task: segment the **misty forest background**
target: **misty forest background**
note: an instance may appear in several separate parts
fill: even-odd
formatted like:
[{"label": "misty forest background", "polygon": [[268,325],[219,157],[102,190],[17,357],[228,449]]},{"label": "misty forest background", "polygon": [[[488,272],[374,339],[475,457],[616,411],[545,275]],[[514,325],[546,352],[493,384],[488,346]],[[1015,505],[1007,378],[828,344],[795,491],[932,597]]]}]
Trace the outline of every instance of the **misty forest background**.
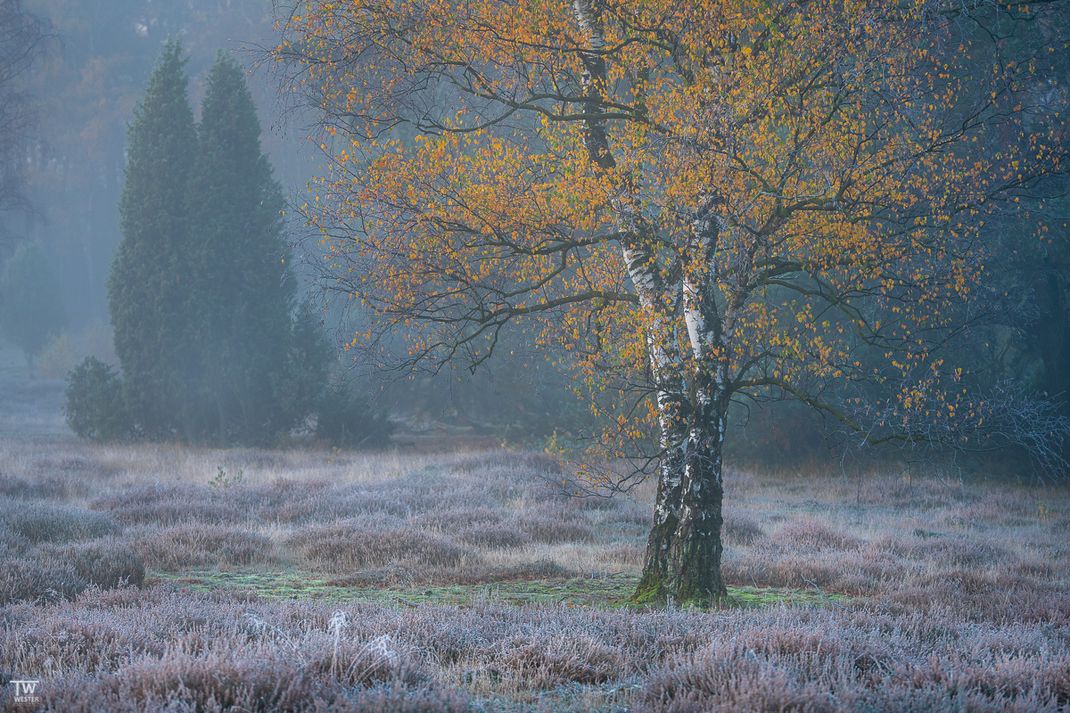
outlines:
[{"label": "misty forest background", "polygon": [[[377,373],[358,357],[333,354],[363,317],[344,299],[333,299],[317,287],[317,241],[308,241],[301,221],[286,213],[287,200],[303,200],[306,183],[323,160],[316,146],[307,140],[308,123],[301,110],[278,97],[278,84],[269,71],[247,72],[246,68],[260,64],[277,36],[273,4],[251,0],[242,2],[21,3],[23,16],[38,35],[25,70],[9,83],[24,109],[17,145],[10,147],[8,171],[18,175],[18,194],[3,207],[1,259],[15,258],[6,303],[4,368],[9,381],[31,379],[64,380],[87,356],[98,360],[79,372],[99,385],[105,383],[117,366],[107,288],[122,235],[120,206],[130,153],[130,124],[167,39],[181,40],[182,71],[189,77],[188,99],[199,118],[218,51],[229,51],[234,83],[246,85],[252,104],[242,119],[247,140],[262,143],[263,159],[251,147],[238,173],[264,171],[263,186],[245,186],[260,198],[263,189],[274,193],[261,208],[262,230],[246,231],[257,244],[233,245],[230,264],[214,253],[214,274],[199,273],[218,290],[204,298],[223,310],[232,294],[245,294],[248,305],[264,298],[266,293],[227,277],[226,269],[239,269],[239,252],[287,267],[263,278],[291,282],[279,290],[267,289],[277,303],[260,311],[300,313],[308,359],[296,354],[275,359],[299,361],[310,384],[293,385],[288,404],[273,403],[284,422],[229,429],[202,413],[144,428],[154,436],[221,444],[274,442],[304,416],[325,408],[339,418],[320,420],[319,439],[336,445],[381,445],[390,430],[383,413],[420,422],[448,422],[463,431],[539,444],[556,430],[566,433],[582,415],[581,405],[563,402],[565,382],[543,356],[517,346],[476,378],[461,369],[399,381],[394,374]],[[233,373],[250,370],[243,356],[279,345],[279,333],[248,314],[233,319],[248,324],[244,333],[232,335],[240,353],[237,361],[217,340],[212,361],[230,364]],[[240,202],[241,188],[219,177],[212,166],[191,167],[218,180],[201,194],[210,201],[188,210],[202,235],[220,206]],[[103,440],[132,436],[123,417],[90,426],[85,415],[75,418],[76,431]],[[174,370],[212,390],[230,375],[218,373],[210,384],[188,352],[176,354]],[[168,199],[180,203],[182,177],[154,165],[138,175],[162,183]],[[153,286],[157,275],[135,272],[114,281],[118,284]],[[212,224],[218,242],[228,240],[227,226]],[[5,10],[14,18],[20,3],[6,3]],[[165,207],[141,205],[131,212]],[[159,404],[162,410],[175,410],[176,404]],[[233,105],[218,108],[228,117]],[[196,143],[191,122],[188,142]],[[171,268],[198,270],[192,264]],[[103,403],[97,411],[115,411]]]},{"label": "misty forest background", "polygon": [[[395,2],[391,0],[0,0],[0,706],[46,711],[650,711],[1067,711],[1070,700],[1070,165],[1067,139],[1070,1],[681,2]],[[16,700],[35,681],[34,703]]]},{"label": "misty forest background", "polygon": [[[5,12],[22,9],[40,36],[21,75],[4,81],[21,108],[7,153],[14,190],[0,213],[0,261],[7,264],[4,311],[4,383],[59,382],[75,372],[71,424],[80,434],[100,440],[147,438],[225,445],[282,445],[296,438],[342,446],[370,446],[436,432],[563,452],[579,448],[598,425],[551,346],[538,345],[522,325],[506,331],[492,358],[472,374],[463,364],[448,364],[438,373],[403,374],[377,368],[390,359],[340,348],[367,325],[368,315],[323,279],[319,241],[292,208],[307,199],[305,186],[327,160],[309,137],[309,111],[280,92],[267,55],[279,38],[272,3],[262,0],[85,3],[74,0],[6,1]],[[1067,246],[1066,177],[1055,173],[1023,195],[1026,204],[1011,221],[989,228],[995,252],[984,309],[948,348],[948,362],[969,364],[971,384],[979,393],[1023,392],[1041,406],[1044,420],[1070,416],[1070,251]],[[858,450],[859,439],[801,405],[771,401],[740,403],[730,421],[729,458],[792,468],[808,463],[844,464],[844,457],[882,457],[880,449]],[[117,251],[124,232],[136,232],[137,213],[165,210],[192,185],[184,215],[202,262],[181,267],[202,279],[200,306],[183,306],[189,330],[182,334],[169,305],[153,313],[137,290],[154,284],[158,276]],[[153,68],[166,64],[168,51],[189,88],[172,87],[172,100],[186,92],[190,114],[177,129],[174,107],[164,108],[165,130],[188,134],[189,177],[152,165],[153,136],[139,149],[136,107],[145,100]],[[937,446],[890,449],[895,458],[943,459],[961,465],[982,454],[989,470],[1000,461],[1021,474],[1029,424],[1017,423],[953,451]],[[172,365],[149,363],[121,384],[120,355],[130,372],[138,357],[152,361],[161,348],[124,344],[123,319],[138,326],[157,321],[156,339],[176,339]],[[237,136],[211,136],[212,105],[223,117],[243,112]],[[135,404],[138,379],[172,380],[170,385],[142,388],[150,403]],[[218,394],[240,374],[249,381],[229,403]],[[224,152],[245,140],[245,155],[212,156],[211,140]],[[260,288],[233,278],[259,270]],[[234,307],[242,297],[262,310],[256,314]],[[120,391],[130,414],[106,400]],[[1030,474],[1059,471],[1050,459]],[[269,423],[248,414],[275,413]],[[218,251],[230,240],[230,258]],[[159,396],[170,389],[179,402]],[[238,233],[252,241],[237,247]],[[1013,41],[1029,46],[1025,33]]]}]

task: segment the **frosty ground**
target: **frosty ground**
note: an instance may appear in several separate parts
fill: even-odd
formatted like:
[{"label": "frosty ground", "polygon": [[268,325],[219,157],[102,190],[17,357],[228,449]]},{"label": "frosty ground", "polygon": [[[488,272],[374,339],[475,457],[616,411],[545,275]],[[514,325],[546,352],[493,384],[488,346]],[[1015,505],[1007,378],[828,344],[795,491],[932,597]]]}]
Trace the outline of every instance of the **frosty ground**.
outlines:
[{"label": "frosty ground", "polygon": [[1070,510],[1066,487],[1015,485],[887,465],[861,479],[835,471],[765,473],[728,469],[725,572],[734,602],[718,611],[636,609],[626,601],[637,579],[650,512],[650,487],[613,499],[567,497],[556,485],[569,471],[545,456],[499,449],[429,454],[194,449],[178,446],[91,446],[61,435],[43,416],[24,432],[0,413],[0,677],[39,680],[37,705],[14,703],[13,686],[4,685],[0,704],[11,710],[341,710],[604,710],[608,711],[853,710],[1055,711],[1070,705]]}]

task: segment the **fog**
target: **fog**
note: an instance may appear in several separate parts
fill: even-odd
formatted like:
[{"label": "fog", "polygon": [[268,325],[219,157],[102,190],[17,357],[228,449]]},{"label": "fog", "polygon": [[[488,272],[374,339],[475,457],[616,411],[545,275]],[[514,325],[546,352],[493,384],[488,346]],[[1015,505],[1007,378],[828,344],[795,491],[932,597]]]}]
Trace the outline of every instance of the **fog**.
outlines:
[{"label": "fog", "polygon": [[55,711],[410,711],[1067,710],[1070,646],[1070,1],[610,0],[0,0],[0,709]]},{"label": "fog", "polygon": [[[0,258],[12,259],[19,246],[36,246],[42,273],[26,278],[51,298],[21,311],[31,333],[20,355],[14,326],[6,330],[5,373],[12,382],[43,379],[59,386],[86,356],[119,370],[132,354],[116,354],[116,344],[164,339],[147,336],[164,314],[134,313],[133,337],[116,332],[108,285],[124,230],[120,218],[124,187],[138,193],[130,178],[132,122],[167,43],[178,42],[194,126],[201,121],[210,70],[221,52],[237,61],[252,99],[263,160],[270,164],[273,180],[251,190],[277,190],[278,197],[257,199],[285,215],[269,228],[277,247],[233,248],[267,256],[287,266],[271,278],[289,285],[274,296],[293,328],[304,319],[318,329],[324,383],[341,384],[378,406],[378,417],[455,429],[480,437],[575,451],[606,440],[601,422],[653,390],[650,368],[576,357],[613,336],[597,304],[588,319],[561,311],[549,321],[578,320],[576,345],[548,337],[541,312],[508,297],[496,308],[511,317],[470,323],[466,305],[441,303],[447,292],[423,295],[442,312],[426,313],[394,300],[403,289],[427,290],[428,285],[391,285],[392,295],[376,289],[392,267],[367,239],[362,221],[403,219],[360,205],[355,222],[345,216],[350,199],[330,182],[357,163],[378,160],[374,149],[352,148],[351,164],[335,128],[362,133],[338,119],[334,82],[362,81],[369,111],[390,112],[389,137],[409,147],[419,134],[446,134],[456,109],[493,116],[495,96],[468,97],[465,84],[443,74],[397,94],[374,95],[389,66],[370,68],[371,45],[310,82],[316,65],[295,49],[308,31],[292,21],[291,8],[264,0],[115,1],[9,0],[5,3],[8,105]],[[976,43],[977,62],[1032,63],[1006,101],[1019,124],[990,135],[974,166],[990,164],[989,174],[948,179],[919,164],[909,170],[946,182],[945,191],[964,195],[971,182],[989,193],[970,224],[954,228],[983,246],[984,256],[924,258],[917,266],[932,279],[977,281],[967,303],[942,305],[950,340],[931,345],[948,353],[938,364],[871,379],[891,342],[878,333],[843,342],[843,364],[829,368],[849,376],[824,383],[820,375],[735,396],[729,425],[742,454],[775,455],[776,460],[841,459],[853,432],[870,430],[869,441],[902,438],[880,413],[895,390],[917,389],[926,367],[966,380],[990,407],[998,449],[1031,449],[1041,471],[1059,470],[1060,447],[1049,441],[1067,415],[1068,359],[1065,178],[1058,156],[1063,140],[1065,54],[1037,52],[1057,40],[1057,8],[1033,18],[986,17],[985,10],[949,22],[948,37]],[[580,260],[537,293],[510,271],[530,269],[519,263],[505,268],[493,289],[540,299],[567,294],[572,281],[605,256],[581,244],[570,248]],[[167,348],[179,391],[219,391],[231,377],[209,367],[210,357]],[[157,327],[188,346],[201,326],[235,334],[262,319],[216,303],[185,326]],[[928,424],[904,434],[912,449],[923,440],[937,458],[958,438],[987,450],[990,434],[956,423]],[[234,283],[201,301],[249,299],[253,288],[225,272],[227,263],[208,256],[204,267],[185,265],[204,284]],[[934,51],[946,52],[945,69],[961,78],[957,112],[983,97],[991,78],[973,77],[949,39]],[[1021,167],[1016,145],[1043,144],[1030,174],[998,188],[989,180],[999,160]],[[192,206],[181,252],[214,231],[223,247],[228,223]],[[286,427],[276,425],[258,443],[301,431],[317,421],[310,400]],[[855,406],[811,409],[776,404],[803,391]],[[763,288],[766,308],[785,311],[793,303],[790,281]],[[867,319],[878,326],[898,310],[865,287]],[[486,301],[501,299],[487,284],[457,285],[487,313]],[[524,135],[522,122],[509,120],[509,139],[543,151],[549,139]],[[624,451],[635,456],[656,446],[650,432],[631,435]],[[436,346],[411,359],[429,316]],[[216,425],[193,429],[214,443],[235,442]],[[188,440],[192,426],[171,424],[158,435]],[[974,128],[961,130],[964,147],[988,126],[981,113]],[[614,377],[589,393],[582,371]],[[171,208],[133,197],[131,205],[157,215]],[[904,281],[896,300],[936,298],[918,293]],[[203,287],[174,293],[178,305],[212,289]],[[1007,34],[994,40],[983,33],[990,21]],[[495,67],[500,81],[508,82],[509,67]],[[158,279],[135,271],[134,282]],[[248,346],[249,355],[270,348]],[[287,341],[277,334],[262,343]]]},{"label": "fog", "polygon": [[[44,248],[63,314],[62,325],[37,348],[34,377],[61,381],[83,357],[92,356],[116,365],[107,295],[108,280],[122,235],[119,210],[129,149],[128,127],[166,41],[180,40],[189,82],[189,102],[199,116],[208,72],[219,51],[228,53],[243,66],[261,126],[260,143],[288,204],[284,238],[293,246],[298,298],[315,302],[327,336],[336,346],[348,340],[364,315],[344,297],[336,298],[318,288],[319,247],[295,209],[308,196],[308,182],[324,168],[325,160],[312,134],[313,115],[283,92],[268,53],[278,41],[275,6],[267,0],[165,2],[78,2],[34,0],[20,4],[26,17],[31,17],[43,35],[33,46],[24,71],[15,81],[29,119],[20,131],[18,163],[20,197],[3,212],[3,257],[11,256],[18,244],[32,243]],[[450,368],[434,380],[422,375],[415,389],[395,374],[375,375],[365,359],[341,356],[336,369],[354,373],[363,388],[392,390],[391,404],[403,399],[413,407],[407,410],[432,418],[472,408],[470,376],[464,367]],[[24,357],[12,345],[5,353],[5,372],[15,381],[22,379]],[[487,368],[477,392],[494,386],[494,368]],[[522,377],[523,388],[535,390],[535,379]],[[521,409],[547,409],[536,401]]]},{"label": "fog", "polygon": [[282,185],[300,192],[311,175],[317,153],[300,118],[285,110],[269,72],[251,70],[274,40],[274,10],[268,0],[161,2],[144,1],[80,2],[37,0],[24,3],[26,10],[48,21],[47,40],[25,88],[32,96],[37,122],[27,158],[26,195],[32,210],[7,217],[5,229],[23,239],[40,241],[54,256],[54,267],[63,289],[63,303],[73,325],[107,324],[106,281],[120,237],[118,209],[127,150],[127,127],[166,39],[181,39],[188,58],[191,103],[198,108],[203,98],[206,74],[218,51],[230,52],[249,69],[249,81],[264,129],[260,139]]}]

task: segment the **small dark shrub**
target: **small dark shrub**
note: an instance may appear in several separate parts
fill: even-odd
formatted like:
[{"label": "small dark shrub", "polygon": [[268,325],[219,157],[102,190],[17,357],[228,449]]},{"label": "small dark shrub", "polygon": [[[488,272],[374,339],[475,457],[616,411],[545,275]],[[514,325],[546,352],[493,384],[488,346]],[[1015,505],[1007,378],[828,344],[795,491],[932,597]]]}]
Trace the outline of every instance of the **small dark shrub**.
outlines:
[{"label": "small dark shrub", "polygon": [[321,398],[317,410],[316,436],[334,446],[347,448],[372,447],[386,444],[395,428],[386,416],[372,407],[368,400],[358,394],[347,383],[337,382],[329,387]]},{"label": "small dark shrub", "polygon": [[132,437],[134,430],[133,420],[124,398],[122,380],[112,367],[93,357],[88,357],[68,375],[66,394],[65,414],[67,422],[72,431],[80,437],[102,442],[122,440]]}]

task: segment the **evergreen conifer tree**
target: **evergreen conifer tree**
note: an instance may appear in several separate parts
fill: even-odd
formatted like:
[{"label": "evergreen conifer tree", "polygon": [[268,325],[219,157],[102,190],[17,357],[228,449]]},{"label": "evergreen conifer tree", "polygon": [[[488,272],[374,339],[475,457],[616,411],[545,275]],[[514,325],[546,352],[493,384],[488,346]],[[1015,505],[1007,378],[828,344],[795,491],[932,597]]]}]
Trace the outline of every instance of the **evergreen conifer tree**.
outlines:
[{"label": "evergreen conifer tree", "polygon": [[260,124],[240,65],[222,52],[209,74],[198,134],[199,142],[190,195],[194,230],[191,251],[197,263],[197,286],[193,295],[197,320],[204,328],[204,337],[200,343],[199,422],[204,440],[255,444],[269,440],[293,424],[293,370],[289,369],[295,305],[296,282],[291,266],[291,251],[283,235],[284,198],[260,145]]},{"label": "evergreen conifer tree", "polygon": [[239,65],[222,53],[209,74],[200,125],[196,125],[187,98],[187,82],[180,45],[170,42],[164,52],[130,128],[129,162],[121,205],[122,240],[110,280],[109,293],[116,348],[123,370],[124,405],[138,434],[148,438],[170,438],[222,445],[267,443],[300,422],[317,405],[332,354],[319,325],[307,309],[298,311],[291,251],[284,237],[282,192],[261,149],[256,109]]},{"label": "evergreen conifer tree", "polygon": [[166,46],[129,128],[128,160],[120,206],[121,241],[107,287],[116,349],[122,367],[127,401],[144,435],[151,438],[189,437],[196,417],[189,411],[186,390],[197,369],[193,349],[198,342],[198,325],[191,319],[190,298],[194,272],[189,249],[190,226],[188,195],[197,136],[193,114],[187,98],[187,79],[180,44],[173,42]]}]

